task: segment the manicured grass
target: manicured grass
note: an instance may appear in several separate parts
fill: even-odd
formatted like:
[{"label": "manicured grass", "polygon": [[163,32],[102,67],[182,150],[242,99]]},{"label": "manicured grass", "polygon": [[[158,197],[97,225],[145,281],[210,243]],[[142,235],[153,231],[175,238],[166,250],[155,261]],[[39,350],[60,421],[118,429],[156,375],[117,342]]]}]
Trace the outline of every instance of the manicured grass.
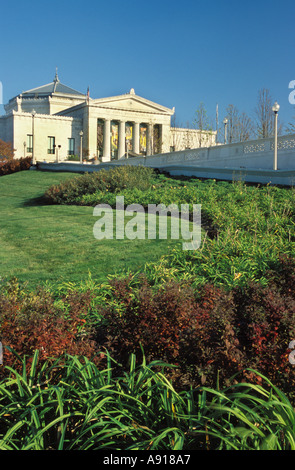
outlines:
[{"label": "manicured grass", "polygon": [[127,240],[98,240],[93,237],[93,226],[97,219],[93,214],[93,207],[57,205],[46,205],[42,199],[45,190],[52,185],[78,175],[73,173],[62,173],[26,171],[0,177],[0,202],[1,222],[0,227],[1,253],[0,276],[6,278],[16,277],[22,281],[30,281],[30,285],[35,285],[41,281],[58,282],[62,280],[78,282],[88,277],[90,272],[92,277],[100,281],[104,281],[108,275],[130,270],[134,272],[142,270],[145,263],[156,261],[164,254],[181,242],[172,240]]},{"label": "manicured grass", "polygon": [[[162,175],[154,176],[149,188],[124,188],[115,193],[107,190],[72,198],[69,203],[47,205],[42,198],[47,188],[78,176],[74,173],[53,173],[26,171],[0,178],[1,228],[1,261],[0,276],[10,277],[15,276],[22,280],[29,280],[35,283],[46,280],[59,283],[63,281],[82,281],[91,274],[92,278],[99,281],[105,280],[108,274],[117,274],[121,272],[145,272],[150,282],[160,283],[172,279],[189,279],[194,282],[195,286],[209,282],[229,288],[239,285],[247,285],[249,280],[266,284],[265,272],[276,267],[280,256],[285,255],[293,258],[295,253],[294,222],[295,193],[294,188],[246,185],[242,183],[221,182],[186,178],[168,178]],[[93,228],[98,218],[93,216],[93,206],[102,203],[115,207],[116,195],[124,196],[125,204],[163,204],[167,207],[171,204],[202,204],[203,235],[200,249],[184,251],[181,240],[149,240],[147,234],[144,240],[94,239]],[[69,191],[64,189],[64,195]]]},{"label": "manicured grass", "polygon": [[[128,177],[125,184],[118,185],[117,180],[121,183],[122,169],[118,168],[113,176],[110,169],[108,181],[115,183],[108,190],[107,177],[99,172],[93,182],[93,177],[81,178],[77,181],[52,188],[46,195],[55,204],[70,204],[94,206],[103,203],[115,207],[117,194],[124,198],[125,205],[136,203],[146,207],[150,204],[163,205],[167,207],[173,203],[180,211],[181,204],[186,204],[192,213],[193,204],[201,204],[201,213],[203,236],[200,247],[194,250],[185,250],[180,245],[170,251],[168,255],[156,263],[152,263],[144,269],[151,282],[164,282],[169,279],[190,280],[197,286],[208,282],[231,289],[236,286],[245,286],[251,281],[267,284],[267,274],[270,269],[279,269],[280,260],[284,255],[294,259],[295,251],[294,227],[295,223],[295,194],[294,187],[284,188],[268,185],[256,185],[246,184],[241,181],[233,182],[217,181],[213,179],[202,180],[188,177],[170,177],[154,173],[149,179],[149,185],[144,187],[139,184],[129,184]],[[130,174],[136,173],[140,179],[140,167],[129,167]]]}]

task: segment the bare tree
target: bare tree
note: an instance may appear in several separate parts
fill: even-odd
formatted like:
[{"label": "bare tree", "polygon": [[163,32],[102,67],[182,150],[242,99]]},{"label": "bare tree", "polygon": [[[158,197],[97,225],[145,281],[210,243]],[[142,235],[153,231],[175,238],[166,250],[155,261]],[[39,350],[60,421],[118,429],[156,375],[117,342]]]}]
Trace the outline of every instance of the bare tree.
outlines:
[{"label": "bare tree", "polygon": [[[273,102],[269,89],[262,88],[258,93],[258,98],[257,105],[255,109],[256,121],[256,131],[257,137],[264,138],[271,137],[274,133],[274,114],[272,110]],[[278,134],[282,134],[283,127],[280,122],[278,125]]]},{"label": "bare tree", "polygon": [[173,151],[174,151],[180,147],[182,143],[181,140],[180,136],[177,131],[177,129],[182,127],[183,126],[179,125],[176,117],[176,114],[174,114],[171,119],[171,124],[172,138],[171,142]]},{"label": "bare tree", "polygon": [[199,142],[199,147],[202,147],[203,141],[205,137],[206,142],[208,140],[203,132],[205,131],[207,132],[211,132],[213,131],[213,127],[210,119],[208,116],[203,102],[201,102],[198,109],[196,111],[196,116],[194,120],[193,121],[194,127],[198,129],[199,131],[199,136],[198,134]]},{"label": "bare tree", "polygon": [[254,132],[254,128],[253,123],[250,117],[244,112],[240,113],[238,109],[234,105],[230,104],[226,110],[228,122],[227,124],[228,136],[228,143],[232,143],[241,142],[248,140],[252,137]]},{"label": "bare tree", "polygon": [[254,137],[254,125],[251,118],[245,113],[244,112],[239,116],[238,123],[238,127],[237,132],[238,142],[243,142],[249,140]]},{"label": "bare tree", "polygon": [[289,122],[287,126],[286,127],[286,133],[289,134],[294,134],[295,132],[295,115],[293,118],[293,122]]},{"label": "bare tree", "polygon": [[228,143],[230,144],[237,141],[237,134],[238,120],[238,116],[239,114],[237,109],[233,104],[229,104],[227,108],[226,109],[226,114],[228,122],[227,125]]}]

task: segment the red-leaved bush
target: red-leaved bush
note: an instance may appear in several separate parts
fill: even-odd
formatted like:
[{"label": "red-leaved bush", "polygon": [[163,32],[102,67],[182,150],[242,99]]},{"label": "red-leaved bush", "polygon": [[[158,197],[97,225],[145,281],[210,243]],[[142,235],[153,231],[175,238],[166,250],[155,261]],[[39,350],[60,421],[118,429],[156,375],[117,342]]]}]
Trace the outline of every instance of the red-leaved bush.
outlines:
[{"label": "red-leaved bush", "polygon": [[[173,373],[173,377],[182,385],[194,383],[206,382],[207,377],[213,379],[217,369],[221,370],[224,377],[242,368],[241,353],[238,347],[239,343],[234,329],[235,311],[233,295],[208,285],[197,295],[191,286],[171,282],[155,291],[144,282],[136,296],[126,280],[113,284],[116,304],[102,309],[101,313],[106,321],[103,328],[98,333],[98,342],[106,346],[119,361],[126,361],[131,351],[139,355],[142,347],[148,360],[161,359],[179,367]],[[123,310],[117,307],[118,303],[124,306]]]},{"label": "red-leaved bush", "polygon": [[20,171],[27,170],[29,170],[31,163],[32,158],[30,157],[24,157],[26,158],[15,159],[11,159],[6,161],[0,162],[0,176],[7,175]]},{"label": "red-leaved bush", "polygon": [[295,293],[294,287],[295,262],[283,257],[279,265],[269,272],[269,285],[264,287],[257,283],[251,283],[245,288],[239,288],[229,292],[208,284],[196,292],[191,286],[170,283],[155,289],[144,282],[136,292],[125,279],[113,281],[113,301],[100,310],[105,320],[103,327],[97,333],[97,341],[109,349],[115,357],[123,362],[127,360],[130,353],[140,354],[140,345],[149,360],[162,359],[179,366],[173,373],[180,386],[206,384],[214,387],[218,378],[221,385],[238,372],[248,379],[254,379],[254,375],[245,369],[252,368],[264,374],[285,390],[293,391],[295,383],[295,367],[288,361],[290,340],[295,339]]},{"label": "red-leaved bush", "polygon": [[86,294],[70,294],[67,299],[67,311],[63,313],[54,303],[54,299],[50,293],[42,289],[33,293],[20,291],[18,284],[11,283],[10,291],[4,295],[0,295],[0,338],[4,347],[3,362],[6,366],[14,366],[18,368],[15,356],[6,346],[12,349],[21,356],[26,355],[28,359],[27,364],[30,368],[30,361],[36,348],[40,351],[40,364],[46,360],[59,357],[66,353],[80,356],[85,355],[90,358],[93,354],[95,349],[95,344],[92,340],[92,332],[87,324],[86,317],[90,301],[90,296]]},{"label": "red-leaved bush", "polygon": [[[143,351],[148,362],[159,359],[176,366],[169,374],[178,389],[203,384],[215,387],[218,379],[220,386],[225,385],[234,374],[239,373],[239,379],[252,380],[259,383],[260,379],[247,369],[252,368],[267,376],[273,383],[291,396],[295,387],[295,366],[289,360],[289,344],[295,337],[295,261],[284,256],[268,274],[268,286],[264,287],[258,283],[249,282],[248,286],[227,291],[209,284],[197,289],[187,283],[170,282],[159,286],[150,286],[143,276],[135,283],[131,277],[112,279],[107,295],[98,302],[93,292],[82,293],[72,290],[60,301],[64,308],[59,308],[52,295],[45,291],[23,292],[12,285],[10,290],[0,293],[0,340],[17,351],[21,355],[32,356],[34,349],[40,349],[41,358],[58,357],[65,352],[86,356],[92,359],[96,353],[107,349],[118,363],[127,364],[131,352],[135,353],[139,360]],[[9,365],[15,359],[5,350],[4,362]]]}]

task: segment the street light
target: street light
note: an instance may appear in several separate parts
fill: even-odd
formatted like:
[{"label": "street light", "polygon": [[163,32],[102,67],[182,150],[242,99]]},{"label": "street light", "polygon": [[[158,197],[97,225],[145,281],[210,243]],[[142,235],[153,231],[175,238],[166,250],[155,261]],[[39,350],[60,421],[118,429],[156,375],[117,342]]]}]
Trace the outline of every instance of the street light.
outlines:
[{"label": "street light", "polygon": [[82,150],[83,136],[83,132],[81,129],[80,134],[80,162],[81,164],[83,159]]},{"label": "street light", "polygon": [[227,127],[228,119],[226,118],[225,117],[223,121],[224,127],[224,142],[226,145],[227,141]]},{"label": "street light", "polygon": [[36,113],[34,109],[32,112],[32,163],[34,166],[36,162],[35,159],[35,129],[34,131],[35,123],[35,117]]},{"label": "street light", "polygon": [[273,170],[277,170],[277,128],[278,112],[280,108],[279,104],[276,102],[275,102],[272,108],[273,113],[274,112],[275,117],[275,121],[274,138],[274,155],[273,166]]},{"label": "street light", "polygon": [[60,158],[59,152],[61,148],[61,145],[55,145],[56,151],[56,163],[59,163],[59,156]]}]

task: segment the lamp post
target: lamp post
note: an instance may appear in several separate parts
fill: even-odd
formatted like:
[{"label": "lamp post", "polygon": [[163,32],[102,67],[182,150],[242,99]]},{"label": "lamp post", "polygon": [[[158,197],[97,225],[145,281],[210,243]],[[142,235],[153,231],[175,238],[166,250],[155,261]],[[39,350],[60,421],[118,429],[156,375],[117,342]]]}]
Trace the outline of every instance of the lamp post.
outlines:
[{"label": "lamp post", "polygon": [[61,145],[58,145],[56,146],[57,150],[57,163],[59,163],[59,160],[60,156],[59,152],[61,148]]},{"label": "lamp post", "polygon": [[36,162],[35,159],[35,133],[34,129],[35,125],[35,117],[36,113],[34,109],[32,112],[32,163],[34,166]]},{"label": "lamp post", "polygon": [[279,104],[276,102],[275,102],[272,108],[272,110],[274,113],[275,117],[274,136],[274,155],[273,166],[273,170],[277,170],[277,128],[278,112],[280,108]]},{"label": "lamp post", "polygon": [[24,148],[24,158],[26,158],[26,143],[24,140],[23,144]]},{"label": "lamp post", "polygon": [[223,121],[224,127],[224,142],[226,145],[227,141],[227,127],[228,119],[226,118],[225,117]]},{"label": "lamp post", "polygon": [[82,163],[83,159],[82,145],[83,143],[83,132],[81,129],[80,134],[80,163]]}]

